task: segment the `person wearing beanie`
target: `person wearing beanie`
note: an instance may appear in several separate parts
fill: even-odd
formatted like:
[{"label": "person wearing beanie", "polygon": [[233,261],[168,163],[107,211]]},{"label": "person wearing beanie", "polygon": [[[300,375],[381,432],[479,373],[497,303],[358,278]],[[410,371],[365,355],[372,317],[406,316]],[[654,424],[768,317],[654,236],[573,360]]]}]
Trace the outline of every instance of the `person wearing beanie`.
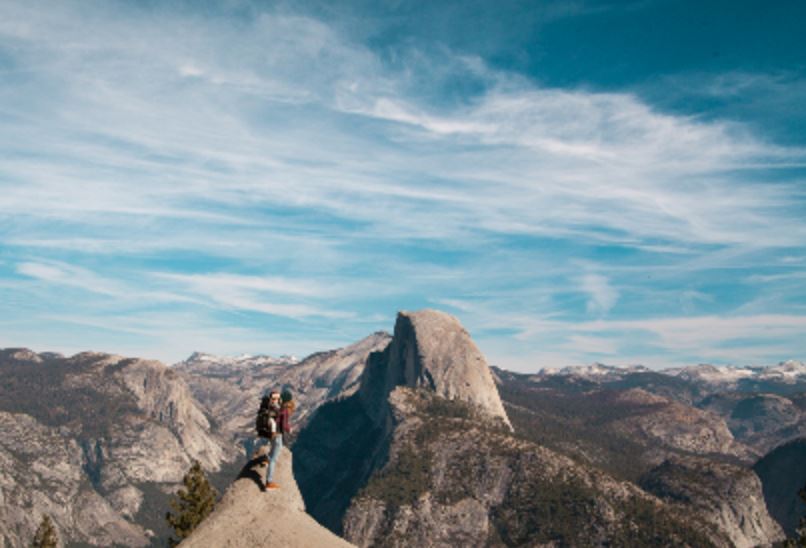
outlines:
[{"label": "person wearing beanie", "polygon": [[269,458],[269,467],[266,479],[266,489],[275,489],[280,487],[273,480],[277,460],[281,452],[284,442],[287,442],[286,436],[290,435],[292,431],[292,427],[290,418],[295,408],[295,403],[292,395],[290,391],[284,390],[280,396],[281,403],[279,412],[276,421],[276,431],[272,433],[271,442],[271,448]]}]

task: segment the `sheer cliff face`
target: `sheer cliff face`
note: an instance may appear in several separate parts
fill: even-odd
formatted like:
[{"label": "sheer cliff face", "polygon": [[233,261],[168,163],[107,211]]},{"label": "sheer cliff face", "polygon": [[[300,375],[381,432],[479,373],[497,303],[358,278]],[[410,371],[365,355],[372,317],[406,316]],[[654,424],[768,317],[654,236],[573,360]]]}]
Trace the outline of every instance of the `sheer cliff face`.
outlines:
[{"label": "sheer cliff face", "polygon": [[403,312],[398,315],[393,338],[383,351],[370,353],[365,366],[358,391],[348,398],[328,403],[317,411],[295,444],[295,456],[301,489],[311,514],[332,530],[339,532],[343,515],[352,498],[386,460],[397,420],[388,399],[397,387],[407,387],[466,404],[483,416],[483,421],[499,425],[503,431],[510,432],[510,426],[489,368],[479,350],[456,319],[441,312],[425,310],[418,312]]},{"label": "sheer cliff face", "polygon": [[5,381],[0,389],[0,503],[0,538],[7,537],[13,545],[25,545],[30,540],[44,512],[53,516],[62,537],[71,541],[102,545],[117,543],[142,546],[150,542],[150,534],[140,521],[140,511],[144,501],[144,484],[171,486],[180,480],[194,458],[199,460],[207,470],[217,470],[221,462],[234,455],[227,444],[210,432],[210,424],[181,379],[161,363],[95,353],[83,353],[69,358],[14,349],[0,352],[0,373]]},{"label": "sheer cliff face", "polygon": [[748,548],[755,546],[767,546],[784,539],[783,529],[770,515],[765,504],[760,480],[752,470],[731,464],[712,461],[701,457],[673,457],[652,470],[641,480],[641,484],[646,490],[671,503],[684,504],[726,534],[733,547]]},{"label": "sheer cliff face", "polygon": [[365,370],[361,391],[367,401],[377,405],[376,399],[380,394],[383,398],[397,386],[424,388],[447,399],[464,401],[479,407],[483,412],[501,420],[511,429],[509,422],[488,364],[480,351],[457,319],[443,312],[434,310],[424,310],[415,312],[400,312],[395,326],[394,337],[383,357]]},{"label": "sheer cliff face", "polygon": [[776,448],[757,462],[754,468],[762,482],[764,495],[771,515],[782,525],[787,535],[794,538],[797,534],[796,530],[802,516],[806,515],[806,508],[797,493],[806,485],[806,437],[791,441]]}]

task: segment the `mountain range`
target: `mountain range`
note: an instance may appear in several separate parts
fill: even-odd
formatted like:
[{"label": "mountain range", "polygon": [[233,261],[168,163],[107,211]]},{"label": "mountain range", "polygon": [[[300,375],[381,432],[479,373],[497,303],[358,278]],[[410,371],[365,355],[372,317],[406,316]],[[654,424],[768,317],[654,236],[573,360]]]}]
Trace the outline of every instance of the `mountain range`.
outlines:
[{"label": "mountain range", "polygon": [[63,536],[78,544],[146,546],[159,534],[165,502],[194,459],[213,473],[237,457],[237,452],[213,427],[211,421],[177,373],[159,362],[88,352],[66,357],[52,353],[37,354],[25,349],[0,350],[0,463],[0,546],[27,546],[43,514],[50,514]]},{"label": "mountain range", "polygon": [[[658,372],[641,366],[621,368],[599,364],[522,374],[491,367],[457,319],[435,310],[399,314],[393,334],[377,332],[350,346],[304,358],[257,356],[222,358],[198,352],[172,367],[146,360],[88,352],[69,357],[20,349],[0,350],[0,502],[0,546],[26,546],[43,513],[50,513],[63,537],[76,545],[162,545],[167,532],[162,521],[167,499],[194,458],[199,460],[225,495],[219,515],[246,510],[257,484],[234,480],[252,449],[254,415],[261,395],[272,386],[291,389],[300,407],[294,417],[300,434],[292,443],[294,472],[288,480],[302,495],[287,519],[314,535],[324,534],[304,510],[334,533],[357,545],[569,545],[769,545],[792,533],[802,510],[797,500],[806,432],[806,364],[792,361],[765,368],[701,365]],[[224,539],[227,519],[212,515],[206,529]]]}]

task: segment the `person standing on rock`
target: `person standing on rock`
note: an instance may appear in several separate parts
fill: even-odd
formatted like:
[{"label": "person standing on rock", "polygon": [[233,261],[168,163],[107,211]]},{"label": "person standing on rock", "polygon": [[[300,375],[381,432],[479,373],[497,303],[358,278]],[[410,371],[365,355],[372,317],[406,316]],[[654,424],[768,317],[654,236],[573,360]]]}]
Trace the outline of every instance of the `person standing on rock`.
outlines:
[{"label": "person standing on rock", "polygon": [[272,390],[262,397],[256,420],[256,428],[258,437],[267,440],[266,442],[259,441],[256,447],[258,449],[267,444],[277,430],[277,421],[281,407],[280,403],[281,395],[278,391]]},{"label": "person standing on rock", "polygon": [[286,435],[290,435],[292,430],[290,417],[295,409],[295,403],[290,391],[286,390],[281,394],[273,391],[270,397],[281,401],[279,412],[276,419],[276,430],[271,433],[271,447],[269,455],[269,465],[266,480],[266,489],[279,489],[279,485],[274,482],[273,479],[277,461],[282,450]]},{"label": "person standing on rock", "polygon": [[268,460],[267,454],[271,452],[272,445],[272,441],[277,431],[278,420],[281,408],[281,395],[279,391],[275,390],[271,390],[263,395],[256,419],[256,428],[258,437],[253,458],[265,458]]}]

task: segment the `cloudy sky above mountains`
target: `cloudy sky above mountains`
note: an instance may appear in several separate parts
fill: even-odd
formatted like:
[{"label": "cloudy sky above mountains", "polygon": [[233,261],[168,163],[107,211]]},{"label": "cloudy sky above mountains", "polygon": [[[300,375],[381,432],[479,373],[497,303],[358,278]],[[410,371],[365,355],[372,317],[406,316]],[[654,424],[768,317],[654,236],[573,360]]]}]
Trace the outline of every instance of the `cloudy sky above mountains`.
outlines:
[{"label": "cloudy sky above mountains", "polygon": [[666,0],[527,2],[232,2],[2,2],[0,15],[0,345],[67,352],[90,349],[176,361],[196,350],[218,353],[306,353],[347,344],[377,329],[391,330],[396,310],[437,307],[457,315],[493,364],[519,370],[597,361],[655,367],[703,362],[757,364],[806,358],[806,45],[802,30],[806,4],[795,0],[698,3]]}]

